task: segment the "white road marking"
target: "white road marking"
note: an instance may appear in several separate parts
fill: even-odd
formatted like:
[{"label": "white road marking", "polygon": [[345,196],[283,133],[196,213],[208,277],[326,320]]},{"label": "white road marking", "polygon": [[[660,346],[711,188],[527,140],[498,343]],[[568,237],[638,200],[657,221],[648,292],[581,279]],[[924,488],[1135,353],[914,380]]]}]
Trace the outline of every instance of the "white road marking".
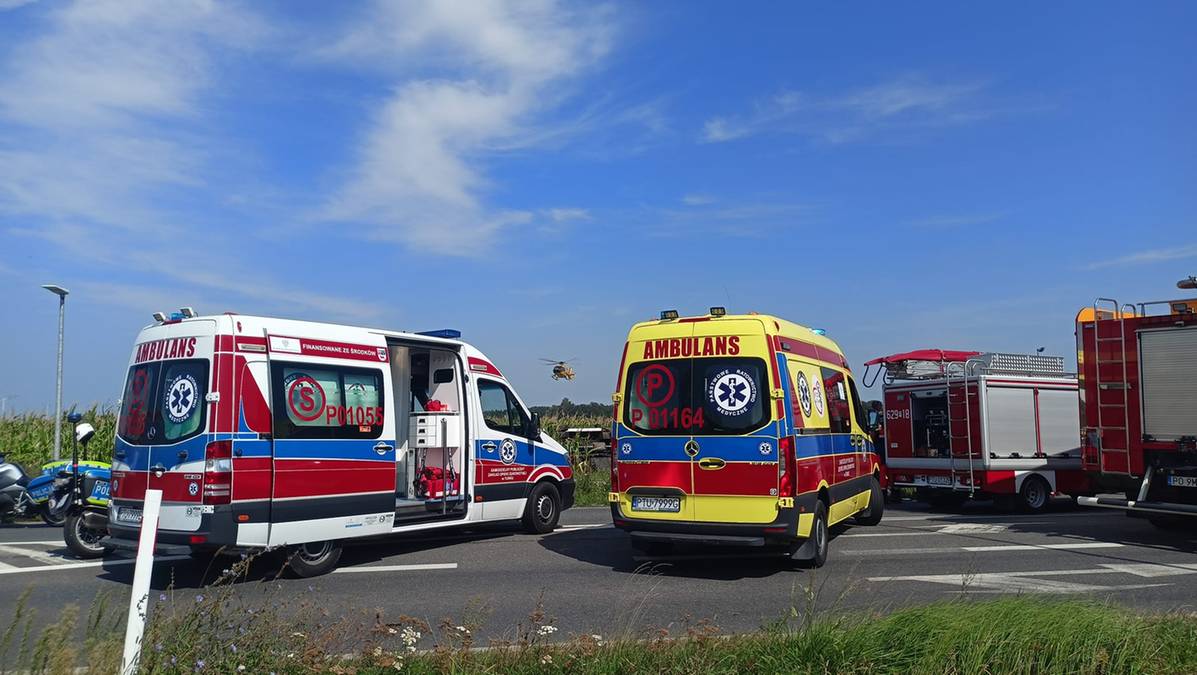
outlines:
[{"label": "white road marking", "polygon": [[939,520],[946,523],[955,522],[964,522],[977,520],[1012,519],[1020,523],[1029,522],[1019,518],[1036,519],[1047,518],[1051,520],[1062,518],[1092,518],[1096,515],[1107,513],[1102,512],[1085,513],[1066,513],[1044,514],[1021,516],[1014,514],[933,514],[902,516],[884,516],[883,522],[890,522],[928,520]]},{"label": "white road marking", "polygon": [[1125,546],[1121,543],[1109,542],[1075,542],[1071,543],[1049,544],[1011,544],[1003,545],[962,547],[964,551],[975,552],[1014,551],[1029,551],[1041,549],[1058,550],[1111,548],[1120,548]]},{"label": "white road marking", "polygon": [[0,554],[13,555],[28,558],[46,565],[60,565],[69,562],[69,560],[60,555],[47,553],[42,551],[34,550],[27,550],[16,545],[6,544],[0,544]]},{"label": "white road marking", "polygon": [[333,570],[333,573],[391,572],[449,569],[458,569],[458,563],[434,563],[432,564],[381,565],[379,566],[365,566],[340,568]]},{"label": "white road marking", "polygon": [[65,543],[63,539],[56,539],[58,540],[34,541],[12,541],[0,542],[0,545],[44,545],[51,546],[55,545],[65,547]]},{"label": "white road marking", "polygon": [[555,531],[566,530],[574,530],[598,528],[613,527],[612,523],[599,523],[597,524],[582,524],[558,526]]},{"label": "white road marking", "polygon": [[[134,563],[135,559],[119,559],[115,560],[106,560],[79,562],[68,562],[52,565],[29,567],[19,567],[11,569],[0,569],[0,575],[39,572],[88,568],[105,566],[129,565]],[[190,556],[170,556],[156,557],[154,562],[160,562],[190,559]]]},{"label": "white road marking", "polygon": [[12,569],[20,569],[19,567],[4,562],[0,562],[0,571]]},{"label": "white road marking", "polygon": [[999,533],[1008,529],[1008,525],[996,523],[987,524],[983,523],[955,523],[944,526],[936,532],[943,534],[964,534],[987,533]]},{"label": "white road marking", "polygon": [[1080,578],[1091,575],[1116,574],[1127,574],[1147,578],[1170,577],[1197,573],[1197,563],[1166,564],[1146,563],[1108,563],[1092,569],[1048,570],[966,574],[919,575],[867,578],[871,582],[917,581],[958,587],[963,590],[978,588],[993,592],[1073,593],[1098,591],[1129,590],[1163,586],[1169,584],[1144,584],[1107,586],[1082,583],[1050,580],[1035,577],[1066,576]]},{"label": "white road marking", "polygon": [[[959,523],[942,526],[916,526],[920,528],[928,528],[928,531],[910,532],[893,532],[845,533],[843,537],[884,537],[907,536],[930,536],[942,534],[992,534],[1004,532],[1008,529],[1009,524]],[[930,532],[929,527],[938,527],[939,529]]]},{"label": "white road marking", "polygon": [[949,547],[903,548],[879,550],[841,551],[841,554],[849,556],[876,556],[940,553],[979,552],[1032,551],[1111,548],[1122,548],[1124,544],[1108,542],[1080,542],[1076,543],[1052,544],[1011,544],[995,546]]}]

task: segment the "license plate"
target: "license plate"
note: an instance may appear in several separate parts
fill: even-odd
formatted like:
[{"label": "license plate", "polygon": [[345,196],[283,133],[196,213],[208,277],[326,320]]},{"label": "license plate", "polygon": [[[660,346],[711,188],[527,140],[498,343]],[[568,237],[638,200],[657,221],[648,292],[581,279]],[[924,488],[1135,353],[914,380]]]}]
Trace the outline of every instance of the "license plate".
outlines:
[{"label": "license plate", "polygon": [[116,521],[121,523],[138,524],[142,523],[143,513],[141,509],[129,508],[119,508],[116,512]]},{"label": "license plate", "polygon": [[1190,488],[1197,487],[1197,477],[1181,476],[1172,475],[1168,477],[1167,484],[1176,487],[1183,487]]},{"label": "license plate", "polygon": [[633,511],[658,512],[671,512],[675,513],[680,512],[681,497],[633,497],[631,507]]},{"label": "license plate", "polygon": [[94,487],[91,496],[92,499],[103,500],[109,499],[109,483],[106,481],[97,481]]},{"label": "license plate", "polygon": [[951,486],[953,483],[950,476],[936,475],[932,475],[927,477],[928,484],[933,485]]}]

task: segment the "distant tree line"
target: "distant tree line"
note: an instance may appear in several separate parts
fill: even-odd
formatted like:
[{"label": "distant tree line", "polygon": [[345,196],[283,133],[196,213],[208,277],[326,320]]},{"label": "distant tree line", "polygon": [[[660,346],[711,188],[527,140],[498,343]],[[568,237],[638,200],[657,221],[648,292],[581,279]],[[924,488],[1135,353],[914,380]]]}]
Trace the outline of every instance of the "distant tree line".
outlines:
[{"label": "distant tree line", "polygon": [[555,405],[539,406],[531,406],[530,409],[543,417],[558,416],[611,417],[613,413],[613,405],[596,402],[584,403],[575,403],[564,397],[561,402]]}]

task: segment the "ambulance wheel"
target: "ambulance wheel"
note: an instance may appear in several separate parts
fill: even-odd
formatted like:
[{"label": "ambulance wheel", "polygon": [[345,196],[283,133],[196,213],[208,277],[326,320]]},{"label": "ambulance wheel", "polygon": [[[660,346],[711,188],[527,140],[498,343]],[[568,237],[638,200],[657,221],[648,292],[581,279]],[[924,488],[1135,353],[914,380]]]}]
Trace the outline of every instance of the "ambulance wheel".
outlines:
[{"label": "ambulance wheel", "polygon": [[1020,490],[1021,506],[1024,511],[1035,513],[1045,510],[1050,500],[1051,491],[1047,481],[1038,475],[1032,474],[1024,479]]},{"label": "ambulance wheel", "polygon": [[860,525],[867,526],[873,526],[878,525],[881,521],[883,516],[885,503],[884,496],[879,481],[875,475],[870,478],[870,495],[868,508],[856,515],[855,522]]},{"label": "ambulance wheel", "polygon": [[521,520],[524,531],[530,534],[547,534],[556,528],[560,514],[560,496],[556,487],[548,481],[544,481],[535,485],[528,497],[524,515]]},{"label": "ambulance wheel", "polygon": [[67,516],[63,528],[64,540],[68,549],[77,557],[81,559],[92,559],[104,557],[111,549],[99,543],[108,533],[104,530],[89,528],[84,525],[82,514]]},{"label": "ambulance wheel", "polygon": [[333,541],[321,541],[308,543],[296,546],[290,552],[289,566],[292,573],[301,578],[315,577],[329,573],[336,568],[342,553],[342,548],[339,542]]},{"label": "ambulance wheel", "polygon": [[828,556],[830,535],[829,535],[827,507],[822,500],[816,502],[810,534],[808,538],[795,546],[791,553],[791,558],[802,566],[809,568],[821,568],[825,563]]}]

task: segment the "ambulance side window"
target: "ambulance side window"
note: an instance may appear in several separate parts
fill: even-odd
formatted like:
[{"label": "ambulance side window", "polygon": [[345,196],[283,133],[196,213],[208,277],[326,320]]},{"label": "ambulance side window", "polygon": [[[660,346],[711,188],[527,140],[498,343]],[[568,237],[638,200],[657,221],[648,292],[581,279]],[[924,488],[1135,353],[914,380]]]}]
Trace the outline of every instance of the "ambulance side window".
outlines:
[{"label": "ambulance side window", "polygon": [[867,433],[872,428],[869,422],[868,415],[863,406],[860,399],[857,386],[850,375],[847,378],[848,386],[855,418],[857,423],[861,430]]},{"label": "ambulance side window", "polygon": [[484,379],[478,379],[478,385],[479,397],[482,408],[484,421],[487,427],[495,431],[512,435],[524,435],[527,421],[526,415],[518,402],[506,387],[500,383]]},{"label": "ambulance side window", "polygon": [[278,439],[374,439],[381,435],[385,421],[385,405],[382,374],[380,370],[337,366],[273,362],[272,367],[274,431]]},{"label": "ambulance side window", "polygon": [[845,374],[840,371],[824,367],[821,370],[831,431],[834,434],[847,434],[852,432],[849,396],[845,382]]}]

